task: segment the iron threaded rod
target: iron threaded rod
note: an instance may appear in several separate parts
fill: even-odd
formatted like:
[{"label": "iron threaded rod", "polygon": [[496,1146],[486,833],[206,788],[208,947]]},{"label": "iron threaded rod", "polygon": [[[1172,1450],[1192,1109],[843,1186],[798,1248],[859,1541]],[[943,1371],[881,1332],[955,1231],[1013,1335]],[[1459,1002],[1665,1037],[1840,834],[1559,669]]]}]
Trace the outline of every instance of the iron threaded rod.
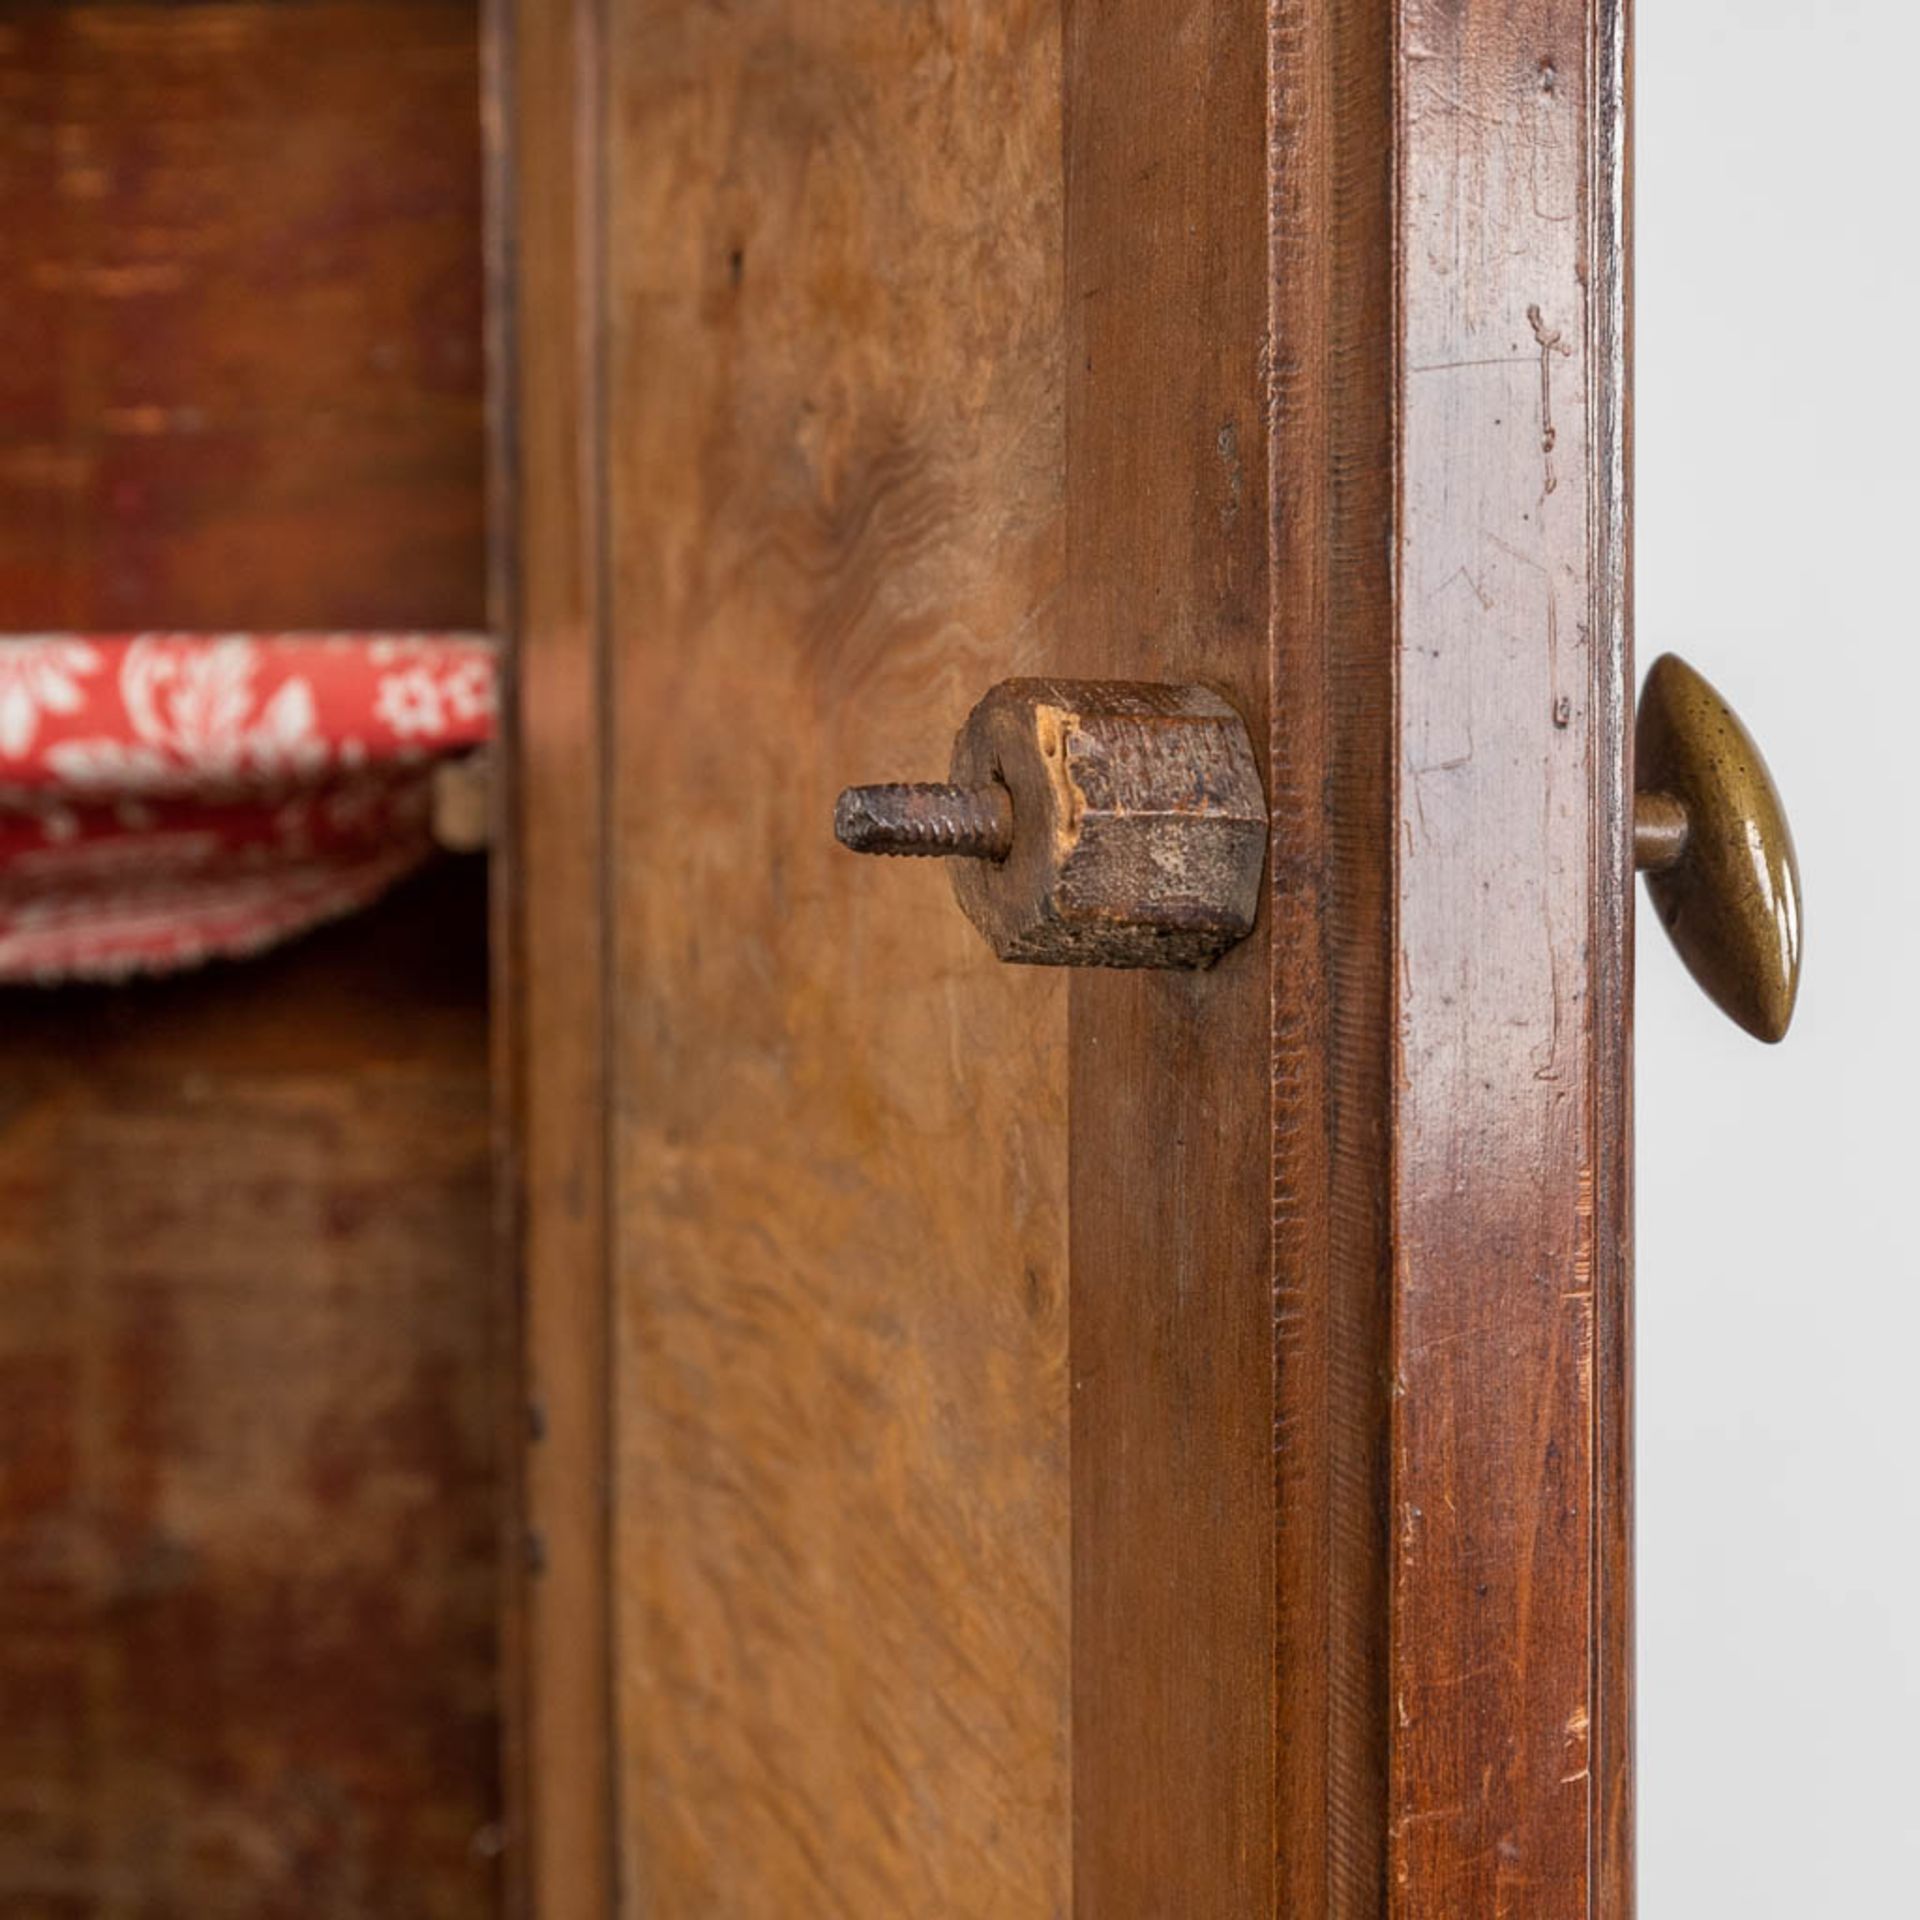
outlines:
[{"label": "iron threaded rod", "polygon": [[1013,844],[1013,814],[1010,794],[999,784],[970,788],[946,784],[920,783],[852,787],[841,792],[835,810],[835,834],[840,843],[856,853],[928,857],[963,857],[997,861],[1005,859]]}]

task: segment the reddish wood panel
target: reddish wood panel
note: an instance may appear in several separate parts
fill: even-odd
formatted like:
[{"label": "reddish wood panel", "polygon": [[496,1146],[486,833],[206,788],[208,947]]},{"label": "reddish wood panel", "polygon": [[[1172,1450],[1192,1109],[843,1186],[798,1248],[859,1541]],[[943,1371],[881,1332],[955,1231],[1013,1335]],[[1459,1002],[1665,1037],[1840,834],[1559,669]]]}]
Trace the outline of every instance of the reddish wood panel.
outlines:
[{"label": "reddish wood panel", "polygon": [[1274,17],[1271,464],[1273,477],[1272,1004],[1275,1470],[1278,1546],[1275,1875],[1278,1910],[1370,1920],[1388,1909],[1389,1635],[1385,1510],[1391,1243],[1386,1203],[1392,1148],[1394,933],[1394,417],[1394,10],[1387,6],[1286,0]]},{"label": "reddish wood panel", "polygon": [[[0,1162],[0,1905],[11,1916],[484,1916],[499,1907],[499,1412],[505,1371],[490,1212],[484,884],[477,866],[430,876],[382,909],[259,962],[121,990],[9,995]],[[467,0],[316,0],[316,5],[0,5],[0,247],[10,290],[0,313],[0,629],[477,625],[485,588],[477,9]]]},{"label": "reddish wood panel", "polygon": [[494,1912],[499,1837],[495,1649],[499,1347],[491,1281],[483,905],[477,867],[429,875],[375,914],[260,962],[132,989],[10,992],[0,1188],[0,1906],[8,1915],[464,1919]]},{"label": "reddish wood panel", "polygon": [[0,260],[0,630],[351,626],[446,628],[483,624],[485,561],[478,34],[475,0],[320,0],[304,5],[8,4],[0,9]]},{"label": "reddish wood panel", "polygon": [[1271,731],[1272,901],[1254,940],[1206,977],[1076,980],[1072,1048],[1076,1899],[1086,1914],[1126,1911],[1152,1885],[1183,1911],[1424,1915],[1629,1913],[1626,1259],[1624,68],[1619,10],[1602,0],[1247,8],[1127,0],[1068,10],[1068,642],[1075,670],[1208,678]]},{"label": "reddish wood panel", "polygon": [[1624,1491],[1614,1467],[1624,1435],[1624,1310],[1625,905],[1632,882],[1623,787],[1628,676],[1624,626],[1619,45],[1615,8],[1585,0],[1409,0],[1401,27],[1398,736],[1392,1457],[1391,1868],[1396,1912],[1411,1920],[1500,1911],[1627,1912],[1624,1735]]}]

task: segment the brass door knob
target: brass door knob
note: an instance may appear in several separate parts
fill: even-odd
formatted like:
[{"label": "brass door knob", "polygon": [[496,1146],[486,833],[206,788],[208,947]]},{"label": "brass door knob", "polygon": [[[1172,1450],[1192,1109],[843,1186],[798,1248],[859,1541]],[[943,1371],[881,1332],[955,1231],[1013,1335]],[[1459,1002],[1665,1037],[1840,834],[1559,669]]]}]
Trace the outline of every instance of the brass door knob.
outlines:
[{"label": "brass door knob", "polygon": [[1739,718],[1704,677],[1674,655],[1657,659],[1644,681],[1636,721],[1635,853],[1658,915],[1686,966],[1710,998],[1747,1032],[1771,1044],[1783,1038],[1791,1022],[1798,990],[1801,953],[1801,894],[1796,858],[1786,815],[1764,758]]},{"label": "brass door knob", "polygon": [[1003,960],[1035,964],[1189,969],[1208,965],[1252,930],[1266,855],[1267,814],[1251,739],[1237,712],[1203,687],[1111,682],[1015,680],[994,687],[971,713],[955,741],[948,784],[855,787],[839,795],[835,835],[856,853],[949,857],[957,901]]}]

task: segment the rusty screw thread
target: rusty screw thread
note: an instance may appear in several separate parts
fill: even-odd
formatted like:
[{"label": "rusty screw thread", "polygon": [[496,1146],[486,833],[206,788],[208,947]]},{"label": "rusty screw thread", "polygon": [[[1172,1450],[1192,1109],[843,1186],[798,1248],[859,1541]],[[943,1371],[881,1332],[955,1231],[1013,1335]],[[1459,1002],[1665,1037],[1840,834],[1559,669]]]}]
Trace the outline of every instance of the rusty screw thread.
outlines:
[{"label": "rusty screw thread", "polygon": [[857,853],[922,857],[962,857],[997,861],[1005,859],[1013,846],[1013,814],[1010,793],[998,784],[974,788],[945,784],[920,783],[850,787],[840,794],[835,811],[835,834],[842,845]]}]

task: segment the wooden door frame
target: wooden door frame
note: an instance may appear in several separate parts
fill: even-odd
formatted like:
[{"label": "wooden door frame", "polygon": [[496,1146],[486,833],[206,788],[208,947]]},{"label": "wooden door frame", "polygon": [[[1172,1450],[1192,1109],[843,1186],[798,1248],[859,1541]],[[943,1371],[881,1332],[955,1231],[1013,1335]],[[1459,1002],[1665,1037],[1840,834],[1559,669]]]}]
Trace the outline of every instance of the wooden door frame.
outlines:
[{"label": "wooden door frame", "polygon": [[1272,9],[1071,0],[1067,10],[1068,603],[1062,672],[1205,680],[1232,695],[1270,744],[1271,903],[1261,931],[1208,977],[1090,976],[1071,999],[1076,1905],[1089,1915],[1136,1911],[1140,1887],[1180,1887],[1189,1911],[1417,1918],[1631,1912],[1627,1059],[1629,902],[1624,12],[1613,0],[1282,0]]},{"label": "wooden door frame", "polygon": [[[1074,1886],[1081,1913],[1628,1916],[1632,1913],[1628,209],[1626,0],[1067,0],[1068,581],[1059,672],[1204,679],[1232,695],[1266,743],[1274,828],[1269,907],[1253,939],[1206,976],[1087,976],[1072,991]],[[501,892],[510,1178],[531,1407],[517,1765],[524,1881],[541,1915],[605,1913],[615,1904],[608,1591],[606,788],[601,588],[596,1],[499,0],[493,117],[509,136],[510,534],[518,693]]]},{"label": "wooden door frame", "polygon": [[494,626],[508,637],[494,858],[495,1067],[501,1236],[519,1321],[508,1456],[518,1463],[508,1505],[504,1626],[509,1911],[564,1920],[616,1911],[616,1760],[612,1695],[611,1191],[607,1173],[611,1027],[608,879],[610,768],[602,487],[599,6],[592,0],[484,0],[490,205]]}]

